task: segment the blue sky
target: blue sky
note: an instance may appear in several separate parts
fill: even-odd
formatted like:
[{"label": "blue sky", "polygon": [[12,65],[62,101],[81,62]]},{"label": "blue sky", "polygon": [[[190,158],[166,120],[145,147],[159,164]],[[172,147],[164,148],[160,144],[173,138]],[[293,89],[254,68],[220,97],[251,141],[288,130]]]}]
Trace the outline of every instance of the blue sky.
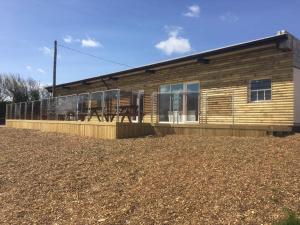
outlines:
[{"label": "blue sky", "polygon": [[[241,1],[233,0],[188,0],[184,1],[180,0],[118,0],[84,0],[0,0],[0,72],[18,73],[25,77],[31,77],[45,84],[50,84],[52,75],[52,55],[53,41],[57,40],[59,44],[115,61],[133,66],[137,66],[182,56],[201,51],[276,34],[278,30],[284,29],[300,38],[300,0],[278,1],[264,0]],[[57,72],[58,83],[66,82],[126,69],[126,67],[105,62],[58,47],[59,54]]]}]

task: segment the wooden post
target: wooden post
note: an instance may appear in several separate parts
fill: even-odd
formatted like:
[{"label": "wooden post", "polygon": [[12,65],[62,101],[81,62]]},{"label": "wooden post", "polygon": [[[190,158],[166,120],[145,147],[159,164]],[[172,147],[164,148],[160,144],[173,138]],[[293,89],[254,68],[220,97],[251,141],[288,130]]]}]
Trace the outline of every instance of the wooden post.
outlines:
[{"label": "wooden post", "polygon": [[56,89],[55,91],[56,87],[56,69],[57,53],[57,42],[55,39],[54,44],[54,54],[53,69],[53,80],[52,93],[52,97],[55,97],[56,95]]}]

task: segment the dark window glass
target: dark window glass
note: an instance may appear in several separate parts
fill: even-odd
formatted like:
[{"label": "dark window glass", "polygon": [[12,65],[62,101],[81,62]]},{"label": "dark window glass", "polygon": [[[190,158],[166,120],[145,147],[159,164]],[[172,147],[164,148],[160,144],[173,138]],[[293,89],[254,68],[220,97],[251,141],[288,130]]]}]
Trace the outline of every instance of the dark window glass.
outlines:
[{"label": "dark window glass", "polygon": [[264,91],[258,91],[258,100],[265,100],[264,97]]},{"label": "dark window glass", "polygon": [[265,100],[271,100],[271,90],[266,90],[265,93]]},{"label": "dark window glass", "polygon": [[264,79],[262,80],[252,80],[251,83],[251,90],[256,90],[267,89],[271,89],[271,80],[269,79]]},{"label": "dark window glass", "polygon": [[162,122],[167,122],[169,121],[168,114],[170,110],[171,98],[171,94],[169,93],[160,93],[159,96],[159,120]]},{"label": "dark window glass", "polygon": [[187,121],[197,121],[198,119],[198,114],[199,96],[199,83],[189,83],[191,84],[187,84],[187,101],[186,105],[187,109]]},{"label": "dark window glass", "polygon": [[257,101],[257,92],[251,92],[251,101]]}]

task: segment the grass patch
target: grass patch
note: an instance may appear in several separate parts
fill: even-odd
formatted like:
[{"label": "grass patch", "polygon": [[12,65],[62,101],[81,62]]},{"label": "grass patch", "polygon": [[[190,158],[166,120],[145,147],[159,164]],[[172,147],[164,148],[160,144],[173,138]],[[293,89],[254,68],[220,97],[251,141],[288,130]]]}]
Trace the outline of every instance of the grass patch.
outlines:
[{"label": "grass patch", "polygon": [[300,225],[300,220],[296,215],[295,213],[288,210],[287,209],[287,214],[286,218],[285,218],[279,222],[274,224],[275,225]]}]

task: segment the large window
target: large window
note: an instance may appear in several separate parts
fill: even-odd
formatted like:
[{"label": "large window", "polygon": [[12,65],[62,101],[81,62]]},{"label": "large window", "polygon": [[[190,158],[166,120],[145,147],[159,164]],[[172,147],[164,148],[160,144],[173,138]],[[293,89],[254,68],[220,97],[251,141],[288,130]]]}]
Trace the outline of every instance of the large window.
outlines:
[{"label": "large window", "polygon": [[263,79],[259,80],[252,80],[250,83],[250,101],[253,102],[262,101],[271,100],[271,79]]},{"label": "large window", "polygon": [[185,83],[162,85],[160,86],[159,95],[159,122],[173,122],[178,123],[189,122],[193,122],[198,121],[199,87],[199,83]]}]

